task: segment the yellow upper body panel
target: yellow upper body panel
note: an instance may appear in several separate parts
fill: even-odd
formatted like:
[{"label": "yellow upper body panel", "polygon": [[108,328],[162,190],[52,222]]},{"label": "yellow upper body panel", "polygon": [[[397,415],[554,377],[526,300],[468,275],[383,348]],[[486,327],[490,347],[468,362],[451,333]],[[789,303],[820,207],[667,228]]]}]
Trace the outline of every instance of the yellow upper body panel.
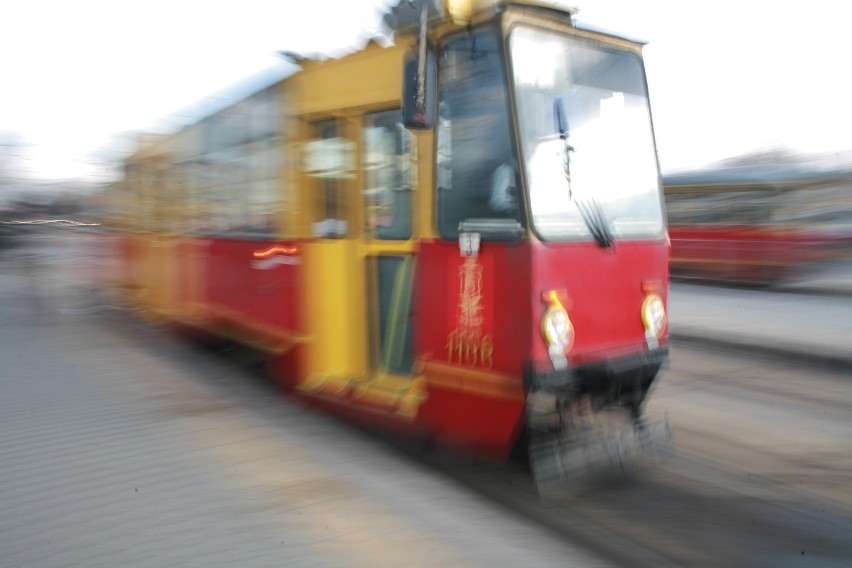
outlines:
[{"label": "yellow upper body panel", "polygon": [[321,61],[305,61],[301,72],[284,81],[282,85],[288,104],[288,113],[304,116],[340,113],[344,109],[398,104],[401,94],[401,76],[403,57],[409,46],[404,44],[383,48],[372,40],[364,49],[341,59]]}]

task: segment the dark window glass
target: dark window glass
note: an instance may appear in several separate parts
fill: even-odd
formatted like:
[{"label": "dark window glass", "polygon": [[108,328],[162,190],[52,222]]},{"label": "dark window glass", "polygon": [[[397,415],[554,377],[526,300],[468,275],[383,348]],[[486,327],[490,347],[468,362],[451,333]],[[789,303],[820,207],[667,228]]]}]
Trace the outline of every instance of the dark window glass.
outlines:
[{"label": "dark window glass", "polygon": [[411,256],[382,256],[375,259],[378,299],[380,349],[374,351],[374,357],[379,356],[379,361],[373,361],[374,367],[387,372],[405,375],[410,375],[413,362],[412,331],[412,293],[414,262]]},{"label": "dark window glass", "polygon": [[437,158],[438,220],[439,232],[446,238],[457,238],[460,221],[479,219],[522,220],[518,196],[518,172],[513,156],[504,72],[498,35],[494,29],[486,28],[465,33],[444,44],[439,54],[439,88],[440,100],[437,133]]},{"label": "dark window glass", "polygon": [[413,136],[402,124],[400,110],[368,114],[365,118],[363,130],[363,141],[362,164],[364,185],[363,192],[365,215],[365,234],[375,238],[391,240],[405,240],[411,236],[411,152]]}]

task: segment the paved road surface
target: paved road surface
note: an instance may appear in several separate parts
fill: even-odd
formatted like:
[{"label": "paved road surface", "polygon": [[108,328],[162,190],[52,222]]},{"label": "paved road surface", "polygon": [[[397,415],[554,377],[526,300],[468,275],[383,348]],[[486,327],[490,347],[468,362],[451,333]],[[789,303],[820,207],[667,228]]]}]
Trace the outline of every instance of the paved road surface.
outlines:
[{"label": "paved road surface", "polygon": [[374,438],[284,399],[247,370],[112,316],[39,311],[25,280],[3,272],[0,300],[0,514],[0,567],[300,566],[369,567],[427,566],[610,566],[564,538],[509,514],[439,475],[422,469]]},{"label": "paved road surface", "polygon": [[[675,425],[679,454],[659,467],[623,482],[560,502],[540,502],[533,493],[528,473],[504,466],[489,466],[439,453],[428,459],[400,452],[378,439],[280,397],[256,374],[231,360],[190,347],[121,314],[93,310],[85,279],[92,261],[66,245],[41,246],[37,255],[17,254],[0,258],[0,462],[0,566],[518,566],[849,566],[852,562],[852,443],[852,385],[848,373],[679,347],[648,408],[652,415],[668,413]],[[733,293],[696,289],[715,306],[732,305]],[[678,304],[678,289],[673,289],[672,331],[692,304]],[[39,270],[62,273],[62,279],[40,280]],[[794,321],[801,324],[814,310],[803,310]],[[759,319],[759,313],[739,308],[740,315]]]}]

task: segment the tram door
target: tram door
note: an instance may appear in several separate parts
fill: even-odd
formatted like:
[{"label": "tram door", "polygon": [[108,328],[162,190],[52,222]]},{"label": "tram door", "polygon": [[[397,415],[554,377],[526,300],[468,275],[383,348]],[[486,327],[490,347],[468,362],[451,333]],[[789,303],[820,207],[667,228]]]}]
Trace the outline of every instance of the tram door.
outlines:
[{"label": "tram door", "polygon": [[400,109],[346,115],[312,123],[306,166],[310,181],[311,241],[305,244],[305,295],[309,313],[306,332],[314,338],[306,355],[307,378],[298,388],[307,391],[319,391],[409,418],[414,416],[423,397],[422,381],[413,380],[413,287],[416,264],[414,252],[412,203],[413,137],[402,125]]},{"label": "tram door", "polygon": [[410,381],[413,363],[413,286],[416,261],[413,251],[413,211],[412,184],[414,137],[402,126],[400,109],[363,114],[361,129],[361,152],[362,234],[366,253],[364,258],[365,264],[369,361],[375,386],[387,390],[405,389]]}]

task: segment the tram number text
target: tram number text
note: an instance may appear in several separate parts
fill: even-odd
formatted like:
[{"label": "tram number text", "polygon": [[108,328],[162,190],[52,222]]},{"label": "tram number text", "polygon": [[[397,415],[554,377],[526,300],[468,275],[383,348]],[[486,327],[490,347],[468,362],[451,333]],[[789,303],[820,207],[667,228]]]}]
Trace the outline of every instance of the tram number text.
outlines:
[{"label": "tram number text", "polygon": [[483,335],[478,333],[465,331],[453,330],[447,337],[446,348],[449,362],[461,365],[491,369],[493,365],[494,344],[492,335],[487,334]]}]

